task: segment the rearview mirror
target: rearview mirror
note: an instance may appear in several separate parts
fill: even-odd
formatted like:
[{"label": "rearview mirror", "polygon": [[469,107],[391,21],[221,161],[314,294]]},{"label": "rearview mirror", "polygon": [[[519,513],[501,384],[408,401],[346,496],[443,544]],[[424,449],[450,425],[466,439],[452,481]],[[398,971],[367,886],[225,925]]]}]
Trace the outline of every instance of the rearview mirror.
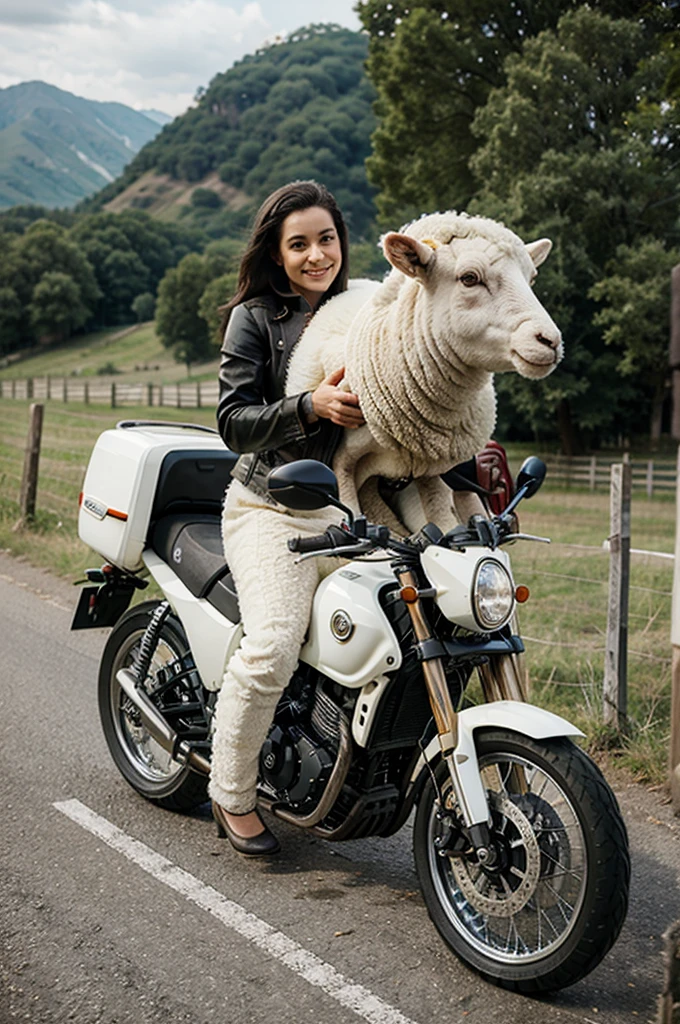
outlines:
[{"label": "rearview mirror", "polygon": [[516,481],[516,491],[524,490],[523,497],[528,498],[534,495],[541,486],[545,479],[547,468],[544,462],[537,457],[531,456],[525,460],[520,469]]},{"label": "rearview mirror", "polygon": [[284,464],[272,470],[267,479],[267,487],[270,495],[282,504],[291,509],[308,511],[321,509],[330,504],[339,507],[337,478],[331,469],[321,462],[309,458]]}]

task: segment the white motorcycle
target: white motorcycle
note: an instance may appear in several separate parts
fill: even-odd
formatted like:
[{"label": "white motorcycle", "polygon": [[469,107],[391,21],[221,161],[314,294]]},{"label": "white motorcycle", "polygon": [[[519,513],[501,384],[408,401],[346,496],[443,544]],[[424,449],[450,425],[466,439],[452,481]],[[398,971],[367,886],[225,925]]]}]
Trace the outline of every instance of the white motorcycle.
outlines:
[{"label": "white motorcycle", "polygon": [[[474,519],[444,535],[433,523],[406,541],[346,509],[344,525],[290,543],[298,558],[340,555],[339,567],[320,583],[299,665],[280,701],[260,759],[259,802],[274,815],[330,841],[394,834],[415,808],[414,849],[416,867],[430,917],[451,950],[491,982],[524,993],[547,992],[572,984],[592,970],[615,942],[626,916],[630,868],[626,831],[614,796],[596,765],[570,738],[582,734],[564,719],[524,702],[517,662],[523,646],[511,628],[517,592],[503,544],[515,537],[512,510],[542,484],[545,466],[529,458],[518,475],[516,495],[503,515]],[[113,626],[100,663],[99,704],[104,733],[117,768],[139,794],[164,807],[184,812],[206,801],[213,710],[226,663],[240,641],[238,598],[221,550],[220,507],[235,457],[211,429],[184,425],[127,420],[100,436],[91,458],[81,496],[79,536],[108,562],[86,573],[92,585],[83,590],[72,628]],[[335,475],[319,462],[303,461],[276,468],[269,477],[270,494],[293,510],[339,506]],[[166,599],[127,606],[151,574]],[[485,702],[470,706],[465,691],[476,668]]]}]

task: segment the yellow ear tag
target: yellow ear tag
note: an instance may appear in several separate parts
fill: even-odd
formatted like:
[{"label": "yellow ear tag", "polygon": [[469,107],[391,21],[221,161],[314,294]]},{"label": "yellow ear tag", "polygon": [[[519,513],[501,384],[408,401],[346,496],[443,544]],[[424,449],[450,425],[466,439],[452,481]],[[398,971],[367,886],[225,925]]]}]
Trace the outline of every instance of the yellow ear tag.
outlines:
[{"label": "yellow ear tag", "polygon": [[437,249],[440,247],[440,243],[434,240],[430,239],[425,239],[421,241],[435,251]]}]

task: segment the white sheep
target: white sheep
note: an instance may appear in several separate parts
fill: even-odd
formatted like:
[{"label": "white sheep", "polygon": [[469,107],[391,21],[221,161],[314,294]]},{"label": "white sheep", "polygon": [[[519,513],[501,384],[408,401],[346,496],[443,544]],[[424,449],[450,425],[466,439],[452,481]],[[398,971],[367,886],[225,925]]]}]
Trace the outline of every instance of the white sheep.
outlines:
[{"label": "white sheep", "polygon": [[[451,515],[451,496],[438,475],[479,452],[493,434],[496,414],[493,373],[513,370],[528,378],[542,378],[553,370],[562,356],[561,333],[531,290],[536,270],[548,255],[553,244],[546,238],[525,245],[517,235],[493,220],[449,212],[425,216],[381,240],[384,253],[393,268],[382,283],[359,281],[318,310],[292,353],[286,385],[287,395],[314,389],[328,374],[344,365],[346,386],[358,395],[367,425],[345,433],[332,466],[338,477],[341,500],[358,511],[360,490],[363,510],[397,528],[377,496],[377,478],[414,478],[418,488],[407,488],[398,504],[399,518],[412,530],[431,519],[442,526]],[[470,514],[471,506],[461,507],[457,500],[457,518]]]}]

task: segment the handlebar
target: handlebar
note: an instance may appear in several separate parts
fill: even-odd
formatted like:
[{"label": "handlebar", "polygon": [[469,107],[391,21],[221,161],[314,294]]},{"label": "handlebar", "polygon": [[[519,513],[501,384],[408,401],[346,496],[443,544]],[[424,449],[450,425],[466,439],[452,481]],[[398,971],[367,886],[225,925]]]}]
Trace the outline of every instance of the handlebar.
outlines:
[{"label": "handlebar", "polygon": [[343,529],[332,524],[323,534],[308,536],[299,536],[288,540],[288,547],[291,552],[305,554],[343,547],[343,548],[354,541],[353,536]]},{"label": "handlebar", "polygon": [[429,523],[410,538],[397,538],[391,535],[387,527],[364,523],[360,535],[332,524],[323,534],[306,537],[300,536],[288,540],[288,547],[291,552],[299,553],[302,559],[318,554],[339,555],[350,557],[367,553],[378,548],[387,549],[395,555],[412,559],[431,544],[461,550],[470,547],[487,547],[493,550],[512,540],[523,539],[550,543],[549,539],[516,532],[517,520],[512,513],[505,512],[500,515],[487,518],[481,515],[473,515],[466,525],[458,525],[444,535],[435,524]]}]

